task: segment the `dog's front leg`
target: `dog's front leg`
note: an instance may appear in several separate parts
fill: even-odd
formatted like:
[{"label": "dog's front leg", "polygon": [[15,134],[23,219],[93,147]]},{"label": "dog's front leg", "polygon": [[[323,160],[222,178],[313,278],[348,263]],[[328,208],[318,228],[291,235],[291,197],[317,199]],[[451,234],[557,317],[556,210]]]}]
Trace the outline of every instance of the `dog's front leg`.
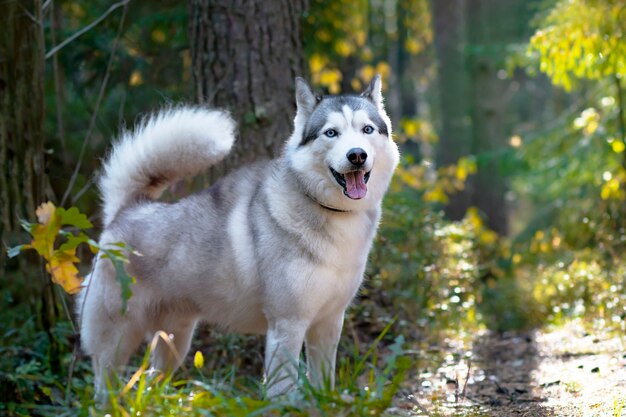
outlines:
[{"label": "dog's front leg", "polygon": [[268,397],[274,397],[288,391],[296,384],[298,375],[299,358],[302,348],[304,337],[308,324],[300,321],[285,319],[269,320],[266,343],[265,356],[265,378],[267,386],[267,393]]},{"label": "dog's front leg", "polygon": [[327,381],[331,389],[334,389],[335,379],[335,369],[337,349],[343,325],[344,317],[344,313],[330,316],[319,322],[312,325],[306,334],[306,346],[307,366],[310,382],[318,387],[323,387]]}]

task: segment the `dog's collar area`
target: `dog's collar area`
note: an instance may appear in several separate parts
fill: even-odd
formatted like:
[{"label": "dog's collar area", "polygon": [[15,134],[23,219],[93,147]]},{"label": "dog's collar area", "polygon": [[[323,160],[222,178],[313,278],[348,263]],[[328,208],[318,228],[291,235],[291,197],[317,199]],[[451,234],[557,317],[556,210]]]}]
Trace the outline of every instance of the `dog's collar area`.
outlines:
[{"label": "dog's collar area", "polygon": [[307,197],[309,197],[315,203],[323,208],[333,212],[337,212],[346,213],[350,212],[350,210],[345,210],[329,206],[322,203],[312,196],[310,194],[306,193]]}]

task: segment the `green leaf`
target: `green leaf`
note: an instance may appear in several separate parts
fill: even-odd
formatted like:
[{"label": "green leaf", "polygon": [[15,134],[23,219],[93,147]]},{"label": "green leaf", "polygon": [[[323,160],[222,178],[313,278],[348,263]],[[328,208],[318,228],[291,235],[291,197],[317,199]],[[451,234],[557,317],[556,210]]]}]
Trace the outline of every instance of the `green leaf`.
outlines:
[{"label": "green leaf", "polygon": [[33,230],[36,225],[37,227],[37,223],[31,223],[24,219],[20,219],[20,223],[23,229],[32,235]]},{"label": "green leaf", "polygon": [[69,234],[63,234],[67,237],[67,241],[60,246],[58,250],[61,251],[67,251],[75,248],[82,243],[87,243],[90,239],[88,236],[83,233],[77,235]]},{"label": "green leaf", "polygon": [[80,229],[88,229],[93,227],[93,225],[88,219],[86,215],[82,213],[75,207],[71,207],[70,209],[66,210],[62,208],[57,208],[57,212],[61,219],[61,225],[71,225],[76,227]]},{"label": "green leaf", "polygon": [[29,247],[29,245],[23,245],[20,245],[8,248],[7,250],[7,254],[9,258],[12,258],[16,256],[23,250]]},{"label": "green leaf", "polygon": [[[131,287],[137,280],[126,272],[125,266],[129,261],[126,253],[134,253],[133,249],[128,245],[122,242],[117,242],[108,244],[106,249],[97,244],[96,242],[91,239],[86,240],[91,246],[98,247],[103,254],[103,257],[110,259],[113,264],[116,271],[116,279],[119,283],[121,288],[122,306],[122,313],[124,314],[127,310],[127,301],[131,298],[133,294]],[[110,249],[111,246],[121,247],[125,247],[127,250]]]},{"label": "green leaf", "polygon": [[116,273],[116,278],[119,283],[121,287],[122,307],[122,313],[124,314],[127,310],[127,301],[132,297],[133,293],[130,286],[136,283],[136,279],[128,274],[124,266],[124,262],[120,260],[112,260],[115,267]]}]

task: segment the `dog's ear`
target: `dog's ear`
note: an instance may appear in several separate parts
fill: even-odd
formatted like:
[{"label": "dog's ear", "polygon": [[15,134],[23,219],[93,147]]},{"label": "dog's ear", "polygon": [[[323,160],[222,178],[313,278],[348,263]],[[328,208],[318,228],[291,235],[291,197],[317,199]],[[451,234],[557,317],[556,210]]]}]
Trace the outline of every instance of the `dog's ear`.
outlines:
[{"label": "dog's ear", "polygon": [[314,109],[317,104],[321,99],[319,96],[315,95],[308,84],[304,79],[300,77],[296,77],[295,81],[296,89],[296,96],[297,112],[304,115],[306,117],[310,116]]},{"label": "dog's ear", "polygon": [[381,109],[383,105],[382,88],[382,83],[381,78],[379,74],[376,74],[365,91],[360,95],[370,100],[375,104],[377,108]]}]

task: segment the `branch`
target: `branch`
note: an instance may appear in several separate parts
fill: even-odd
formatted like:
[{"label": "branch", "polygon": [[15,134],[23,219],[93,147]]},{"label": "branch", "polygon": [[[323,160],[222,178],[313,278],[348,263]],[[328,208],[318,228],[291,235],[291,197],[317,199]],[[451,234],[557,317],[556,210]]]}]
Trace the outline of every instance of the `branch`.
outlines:
[{"label": "branch", "polygon": [[[127,11],[127,7],[124,7],[118,28],[118,32],[111,49],[111,54],[107,66],[104,78],[101,85],[93,114],[92,115],[88,131],[82,145],[78,160],[60,204],[63,207],[70,193],[73,188],[79,172],[86,149],[94,129],[99,108],[103,98],[108,82],[117,47],[122,34],[122,33]],[[126,6],[130,0],[125,0],[119,4]]]},{"label": "branch", "polygon": [[91,23],[82,29],[72,35],[68,38],[63,41],[58,45],[54,47],[45,55],[45,59],[48,59],[58,52],[61,49],[97,25],[102,21],[110,14],[119,7],[126,6],[131,0],[123,0],[110,6],[106,12]]}]

